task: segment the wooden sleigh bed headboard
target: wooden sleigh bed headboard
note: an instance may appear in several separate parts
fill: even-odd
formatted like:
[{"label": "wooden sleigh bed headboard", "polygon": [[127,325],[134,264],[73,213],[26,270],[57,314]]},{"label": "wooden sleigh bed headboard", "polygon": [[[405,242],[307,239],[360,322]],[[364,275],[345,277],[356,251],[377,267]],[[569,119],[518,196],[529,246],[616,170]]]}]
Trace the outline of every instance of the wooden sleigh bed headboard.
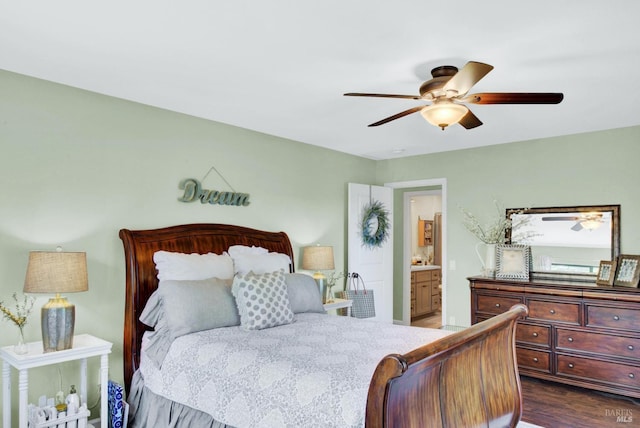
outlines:
[{"label": "wooden sleigh bed headboard", "polygon": [[[520,419],[522,408],[522,399],[515,350],[515,333],[517,320],[527,314],[526,306],[519,304],[502,314],[402,355],[389,355],[380,362],[374,373],[368,392],[366,415],[366,428],[398,427],[421,427],[515,426]],[[126,274],[126,296],[123,353],[125,386],[129,392],[132,377],[139,365],[142,336],[147,329],[138,319],[149,297],[159,287],[153,254],[159,250],[187,253],[221,253],[233,245],[261,246],[271,251],[287,254],[293,259],[292,246],[285,232],[267,232],[238,226],[218,224],[190,224],[150,230],[119,230],[125,252]]]},{"label": "wooden sleigh bed headboard", "polygon": [[274,252],[286,254],[291,258],[293,271],[294,254],[290,241],[285,232],[267,232],[240,226],[221,224],[189,224],[149,230],[137,230],[121,229],[119,234],[124,246],[126,270],[126,288],[123,353],[124,357],[124,377],[126,390],[129,391],[131,379],[139,364],[142,335],[149,328],[138,320],[150,296],[158,287],[157,271],[153,259],[153,254],[160,250],[185,253],[198,253],[203,254],[211,252],[220,254],[233,245],[259,246]]}]

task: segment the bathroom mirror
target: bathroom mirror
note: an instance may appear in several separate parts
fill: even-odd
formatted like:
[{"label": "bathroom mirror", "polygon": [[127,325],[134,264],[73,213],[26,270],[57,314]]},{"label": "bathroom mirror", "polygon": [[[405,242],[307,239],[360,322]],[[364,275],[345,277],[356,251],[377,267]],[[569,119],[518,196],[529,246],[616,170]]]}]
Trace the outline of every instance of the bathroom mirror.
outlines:
[{"label": "bathroom mirror", "polygon": [[578,279],[582,276],[587,280],[595,279],[601,260],[612,260],[620,254],[620,205],[602,205],[596,206],[553,207],[535,208],[506,208],[506,216],[512,221],[512,228],[507,231],[506,243],[527,245],[531,247],[531,271],[534,276],[555,275],[572,275],[572,279]]}]

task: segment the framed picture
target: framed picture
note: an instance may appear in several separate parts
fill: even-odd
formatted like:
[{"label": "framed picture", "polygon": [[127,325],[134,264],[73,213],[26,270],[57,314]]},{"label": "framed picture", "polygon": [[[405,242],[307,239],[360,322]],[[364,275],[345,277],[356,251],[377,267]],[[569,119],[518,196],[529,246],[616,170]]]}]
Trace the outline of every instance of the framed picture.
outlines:
[{"label": "framed picture", "polygon": [[640,276],[640,255],[619,255],[617,262],[617,268],[613,285],[616,286],[632,287],[634,288],[638,287]]},{"label": "framed picture", "polygon": [[530,247],[526,245],[501,245],[496,246],[496,278],[507,279],[519,279],[528,280],[529,278],[530,264]]},{"label": "framed picture", "polygon": [[601,285],[613,286],[614,280],[616,272],[617,260],[609,261],[604,260],[600,262],[598,273],[596,280],[596,284]]}]

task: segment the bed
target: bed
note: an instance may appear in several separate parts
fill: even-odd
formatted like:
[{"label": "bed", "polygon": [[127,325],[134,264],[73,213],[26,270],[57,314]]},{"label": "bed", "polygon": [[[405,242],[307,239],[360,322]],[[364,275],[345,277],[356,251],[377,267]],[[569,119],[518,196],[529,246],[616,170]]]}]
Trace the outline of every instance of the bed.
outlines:
[{"label": "bed", "polygon": [[[317,313],[296,313],[296,322],[250,334],[232,326],[189,334],[176,339],[170,346],[177,354],[166,357],[181,364],[191,354],[196,353],[193,366],[219,353],[227,365],[243,360],[235,342],[271,344],[300,333],[292,333],[294,327],[315,333],[302,335],[306,341],[323,340],[316,332],[327,331],[331,338],[346,335],[354,349],[360,339],[365,347],[373,336],[382,344],[377,352],[386,352],[387,344],[401,336],[400,331],[411,330],[412,337],[396,345],[401,351],[380,355],[378,360],[353,364],[353,355],[344,357],[345,364],[340,363],[340,349],[333,349],[330,358],[319,360],[331,365],[324,373],[329,379],[302,373],[311,357],[299,358],[296,353],[306,348],[298,343],[289,347],[273,346],[287,362],[287,370],[297,374],[296,385],[304,378],[308,383],[306,389],[298,386],[296,398],[307,408],[320,407],[318,415],[336,414],[332,406],[341,406],[342,417],[358,418],[343,424],[327,419],[312,426],[421,427],[516,426],[521,416],[522,398],[515,354],[515,331],[517,319],[527,314],[525,305],[515,305],[509,311],[459,332],[453,333],[405,326],[381,325],[368,321]],[[154,330],[139,320],[143,310],[158,288],[158,273],[153,257],[157,251],[191,254],[222,253],[234,245],[263,248],[270,252],[287,255],[290,259],[290,275],[294,275],[294,253],[289,239],[285,232],[267,232],[239,226],[218,224],[189,224],[149,230],[122,229],[119,234],[124,246],[126,270],[126,295],[123,352],[125,388],[133,410],[130,419],[134,426],[258,426],[237,416],[230,418],[238,424],[217,420],[206,410],[214,399],[189,401],[169,398],[150,390],[154,383],[190,393],[200,387],[200,382],[145,378],[143,337]],[[259,398],[245,400],[251,404],[277,395],[276,384],[289,382],[274,375],[282,364],[258,353],[256,371],[271,367],[268,392]],[[337,392],[317,396],[315,389],[322,387],[331,392],[344,390],[347,398],[357,395],[352,404],[336,401]],[[356,385],[350,373],[360,371],[368,379],[363,388],[340,384],[342,378]],[[233,329],[248,337],[224,342]],[[197,346],[205,340],[213,340],[195,352],[184,351],[186,346]],[[359,331],[372,326],[381,334],[370,335]],[[283,415],[271,413],[264,420],[276,421]],[[327,346],[316,347],[313,355],[318,358]],[[233,377],[222,382],[233,389]],[[191,376],[208,376],[210,369]],[[345,367],[359,367],[337,375]],[[281,426],[296,426],[280,420]],[[160,371],[173,364],[164,362]],[[252,372],[248,368],[234,372]],[[305,366],[297,366],[304,359]]]}]

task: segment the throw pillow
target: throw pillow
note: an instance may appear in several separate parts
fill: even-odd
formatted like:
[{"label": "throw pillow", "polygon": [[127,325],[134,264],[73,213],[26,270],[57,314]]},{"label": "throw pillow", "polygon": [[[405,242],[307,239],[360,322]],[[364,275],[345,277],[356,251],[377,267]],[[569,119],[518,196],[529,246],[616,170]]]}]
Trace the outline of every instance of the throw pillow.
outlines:
[{"label": "throw pillow", "polygon": [[294,314],[290,306],[283,270],[257,275],[251,272],[245,275],[239,274],[233,279],[232,292],[236,300],[242,328],[248,330],[258,330],[290,323],[293,321]]}]

